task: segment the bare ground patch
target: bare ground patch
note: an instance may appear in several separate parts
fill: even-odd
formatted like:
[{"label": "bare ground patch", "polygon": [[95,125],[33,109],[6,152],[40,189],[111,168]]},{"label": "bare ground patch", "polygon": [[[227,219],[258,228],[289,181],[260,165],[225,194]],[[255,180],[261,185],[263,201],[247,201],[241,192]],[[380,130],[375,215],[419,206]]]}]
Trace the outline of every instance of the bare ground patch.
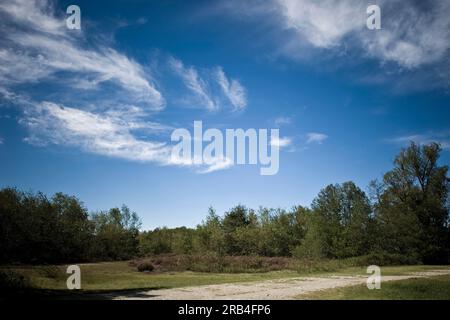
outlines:
[{"label": "bare ground patch", "polygon": [[[328,276],[326,277],[299,277],[284,279],[269,280],[247,283],[220,284],[189,287],[168,289],[152,290],[144,291],[127,295],[119,295],[111,294],[107,297],[114,299],[135,299],[176,300],[212,300],[216,299],[233,300],[249,300],[253,299],[262,300],[284,300],[293,299],[298,296],[316,291],[356,285],[366,283],[367,276]],[[443,275],[450,275],[450,270],[432,270],[428,271],[418,272],[402,275],[382,276],[382,282]]]}]

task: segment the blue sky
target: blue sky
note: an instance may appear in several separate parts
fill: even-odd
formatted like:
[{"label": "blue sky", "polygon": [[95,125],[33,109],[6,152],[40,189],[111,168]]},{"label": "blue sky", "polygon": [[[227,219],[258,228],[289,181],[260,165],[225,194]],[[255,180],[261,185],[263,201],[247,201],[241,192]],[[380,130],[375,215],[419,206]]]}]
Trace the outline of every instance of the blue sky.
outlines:
[{"label": "blue sky", "polygon": [[[78,196],[91,211],[126,204],[143,218],[143,227],[197,225],[205,216],[210,205],[220,213],[239,203],[255,208],[262,206],[289,208],[294,205],[309,205],[319,190],[328,184],[353,180],[363,188],[391,168],[394,155],[411,140],[421,143],[437,140],[443,147],[441,164],[449,164],[450,134],[449,60],[450,4],[446,1],[375,1],[381,8],[382,30],[367,30],[366,24],[368,2],[344,0],[337,3],[325,0],[221,1],[76,1],[31,1],[13,0],[0,4],[0,157],[0,187],[9,186],[52,194],[59,191]],[[193,120],[202,120],[205,128],[279,128],[284,144],[280,151],[280,170],[275,176],[260,176],[258,166],[236,165],[202,175],[196,167],[175,165],[166,158],[173,128],[192,128]],[[81,7],[81,30],[67,30],[65,10],[70,3]]]}]

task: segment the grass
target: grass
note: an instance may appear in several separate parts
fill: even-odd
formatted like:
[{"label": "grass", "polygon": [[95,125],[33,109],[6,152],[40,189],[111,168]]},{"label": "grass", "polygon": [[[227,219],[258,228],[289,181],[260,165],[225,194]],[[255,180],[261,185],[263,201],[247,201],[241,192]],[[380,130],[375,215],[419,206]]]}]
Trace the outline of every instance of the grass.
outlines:
[{"label": "grass", "polygon": [[[221,269],[225,272],[213,272],[211,268],[206,272],[197,272],[204,269],[203,265],[198,263],[196,258],[191,261],[179,260],[174,264],[175,259],[169,258],[165,260],[158,257],[152,261],[155,265],[155,271],[146,273],[137,271],[137,261],[127,261],[78,264],[81,269],[81,281],[82,289],[80,293],[94,293],[116,291],[154,289],[194,286],[213,284],[260,281],[274,279],[292,278],[303,276],[359,275],[367,275],[365,267],[357,267],[346,261],[305,261],[293,259],[289,260],[266,260],[261,264],[257,260],[251,259],[245,260],[246,264],[242,264],[242,259],[235,257],[226,260]],[[67,265],[59,265],[57,266],[20,266],[0,267],[0,272],[8,270],[26,279],[35,292],[50,291],[54,294],[67,294],[66,279],[70,275],[66,274]],[[429,266],[417,265],[415,266],[392,266],[382,268],[382,275],[399,275],[433,269],[450,268],[446,266]],[[257,266],[262,265],[260,269],[255,267],[254,261]],[[320,295],[326,295],[326,292],[321,292]],[[387,288],[391,283],[385,283]],[[332,294],[342,294],[338,291]],[[285,268],[280,270],[280,265]],[[237,265],[233,265],[236,261]],[[241,267],[237,267],[238,263]]]},{"label": "grass", "polygon": [[[403,266],[381,266],[382,275],[388,276],[399,275],[405,275],[411,273],[424,271],[446,269],[446,270],[450,269],[450,266],[446,265],[407,265]],[[344,267],[336,270],[332,270],[327,272],[315,272],[309,273],[312,275],[322,275],[322,274],[330,276],[330,275],[345,276],[367,276],[367,266],[355,266],[353,267]],[[301,273],[306,275],[308,273]]]},{"label": "grass", "polygon": [[[112,262],[80,264],[81,274],[82,291],[87,292],[113,291],[137,289],[155,289],[181,287],[214,284],[239,282],[254,281],[292,277],[298,276],[297,272],[288,270],[263,273],[216,273],[194,272],[190,271],[178,272],[145,273],[139,272],[128,262]],[[2,269],[8,269],[29,279],[31,286],[36,289],[57,290],[66,290],[66,280],[68,276],[65,272],[67,266],[34,266],[12,267]]]},{"label": "grass", "polygon": [[370,290],[364,285],[360,285],[348,287],[338,288],[316,292],[311,294],[301,295],[296,298],[301,299],[324,300],[450,300],[450,275],[443,275],[441,276],[435,276],[427,278],[419,278],[386,282],[381,284],[381,289],[377,290]]}]

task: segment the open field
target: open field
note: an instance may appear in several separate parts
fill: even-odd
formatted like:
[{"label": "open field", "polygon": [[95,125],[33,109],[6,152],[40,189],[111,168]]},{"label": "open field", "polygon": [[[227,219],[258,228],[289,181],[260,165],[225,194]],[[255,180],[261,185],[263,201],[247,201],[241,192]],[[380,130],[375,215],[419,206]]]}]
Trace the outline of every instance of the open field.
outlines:
[{"label": "open field", "polygon": [[331,300],[450,300],[450,275],[442,275],[425,278],[416,278],[383,283],[380,290],[368,290],[365,285],[358,285],[318,291],[297,296],[298,299]]},{"label": "open field", "polygon": [[[322,271],[323,268],[313,268],[309,264],[307,268],[295,270],[283,270],[263,272],[229,273],[198,272],[190,271],[138,272],[133,262],[111,262],[80,264],[82,290],[75,292],[66,290],[66,265],[52,266],[26,266],[0,267],[1,272],[9,271],[22,276],[27,280],[33,289],[33,293],[55,296],[69,297],[73,295],[77,297],[119,298],[200,299],[291,299],[296,297],[303,299],[332,299],[373,298],[384,297],[388,298],[397,296],[395,292],[408,291],[407,287],[394,288],[391,283],[386,283],[386,295],[381,296],[385,291],[380,289],[369,293],[365,286],[359,286],[327,292],[322,290],[364,284],[367,276],[365,267],[343,267],[328,271]],[[417,277],[428,277],[436,274],[432,270],[439,270],[440,274],[450,274],[450,266],[391,266],[382,268],[383,280],[399,280]],[[425,292],[430,292],[430,297],[436,296],[427,288],[429,279],[418,279],[416,290],[411,290],[413,295],[424,284]],[[432,288],[450,287],[449,282],[439,280],[438,284],[432,284]],[[395,290],[392,294],[387,290]],[[445,290],[441,290],[445,296]]]},{"label": "open field", "polygon": [[[297,272],[290,270],[276,271],[264,273],[212,273],[187,271],[181,272],[142,273],[137,271],[135,267],[131,266],[129,262],[109,262],[99,263],[79,264],[81,271],[82,292],[89,293],[93,293],[125,290],[170,288],[202,285],[211,284],[256,281],[270,279],[287,278],[296,276]],[[34,289],[66,292],[66,280],[68,276],[65,272],[67,265],[61,265],[59,266],[36,266],[4,267],[0,269],[4,271],[8,270],[25,277]]]},{"label": "open field", "polygon": [[[337,288],[343,288],[360,284],[365,284],[367,278],[363,276],[323,275],[322,276],[289,278],[252,282],[248,282],[228,284],[223,284],[156,290],[151,290],[121,295],[111,295],[110,297],[115,299],[172,300],[212,300],[216,299],[223,300],[288,300],[302,297],[302,296],[322,290],[327,290]],[[411,273],[406,275],[383,276],[383,283],[394,281],[450,275],[450,270],[434,270]],[[365,287],[366,292],[370,290]]]}]

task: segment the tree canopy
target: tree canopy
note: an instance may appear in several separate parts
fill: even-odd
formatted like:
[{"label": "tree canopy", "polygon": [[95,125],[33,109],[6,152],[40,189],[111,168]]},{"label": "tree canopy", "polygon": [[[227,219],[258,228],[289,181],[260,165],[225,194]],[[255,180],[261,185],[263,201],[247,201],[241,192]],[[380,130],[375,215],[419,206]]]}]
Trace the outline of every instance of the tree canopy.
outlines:
[{"label": "tree canopy", "polygon": [[380,181],[375,180],[370,183],[367,193],[351,181],[338,184],[331,184],[322,189],[309,207],[296,206],[289,210],[265,208],[251,209],[239,204],[220,216],[211,207],[204,221],[194,228],[159,228],[142,232],[140,218],[126,206],[105,211],[90,213],[81,201],[75,197],[59,193],[50,198],[41,193],[22,192],[14,188],[5,188],[0,191],[0,263],[53,263],[79,261],[122,260],[138,256],[165,254],[194,254],[284,256],[312,259],[337,259],[377,254],[395,256],[402,262],[448,263],[450,259],[449,186],[448,167],[439,165],[440,146],[435,143],[420,145],[413,143],[402,151],[395,158],[392,170],[385,173]]}]

